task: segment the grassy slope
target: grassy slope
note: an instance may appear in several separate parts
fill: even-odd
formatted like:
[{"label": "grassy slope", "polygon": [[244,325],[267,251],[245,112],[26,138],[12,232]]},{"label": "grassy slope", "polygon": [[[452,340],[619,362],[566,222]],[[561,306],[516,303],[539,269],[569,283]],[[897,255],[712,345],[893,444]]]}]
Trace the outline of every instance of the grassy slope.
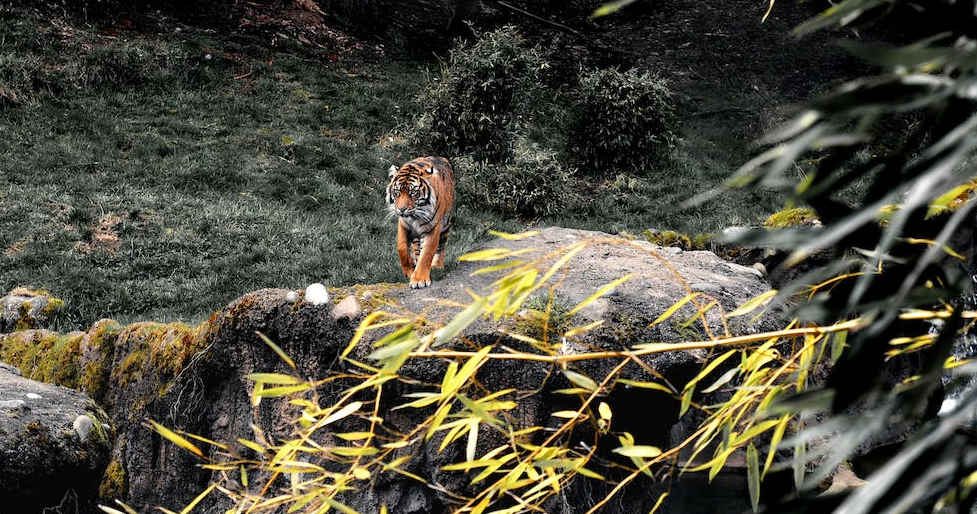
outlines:
[{"label": "grassy slope", "polygon": [[[109,38],[89,29],[35,20],[15,11],[6,11],[0,24],[0,85],[17,96],[19,104],[0,108],[0,290],[22,285],[47,289],[68,301],[67,314],[58,328],[81,328],[104,316],[126,321],[145,319],[196,321],[244,292],[263,287],[301,288],[314,280],[334,285],[402,280],[393,248],[393,222],[386,217],[382,199],[388,165],[408,159],[389,138],[390,130],[411,111],[414,96],[423,85],[425,64],[388,57],[377,63],[333,63],[312,54],[270,54],[193,31],[155,35],[123,34]],[[651,227],[701,232],[756,220],[774,206],[769,200],[735,195],[691,213],[677,213],[674,205],[703,187],[719,183],[746,154],[737,138],[709,142],[689,135],[678,149],[675,169],[654,179],[625,179],[605,186],[597,196],[541,223],[635,232]],[[520,230],[521,224],[472,205],[459,205],[448,261],[485,239],[486,229]]]}]

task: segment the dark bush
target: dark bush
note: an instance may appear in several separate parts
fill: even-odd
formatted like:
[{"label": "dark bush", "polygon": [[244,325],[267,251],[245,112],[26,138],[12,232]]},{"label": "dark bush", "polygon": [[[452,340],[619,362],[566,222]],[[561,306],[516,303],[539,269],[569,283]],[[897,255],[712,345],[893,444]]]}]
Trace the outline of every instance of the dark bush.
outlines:
[{"label": "dark bush", "polygon": [[567,168],[558,158],[555,152],[520,141],[516,146],[511,159],[501,164],[486,160],[477,161],[467,157],[457,159],[458,168],[465,170],[460,188],[465,202],[475,206],[486,206],[505,214],[526,218],[540,217],[555,213],[572,202],[574,194],[571,184],[574,170]]},{"label": "dark bush", "polygon": [[633,70],[622,72],[615,69],[603,69],[588,73],[581,77],[578,91],[572,97],[571,118],[567,140],[567,152],[587,176],[610,176],[617,172],[634,173],[645,175],[660,168],[667,161],[675,140],[675,135],[672,129],[675,121],[672,93],[666,81],[654,74]]},{"label": "dark bush", "polygon": [[423,94],[419,102],[422,113],[413,126],[409,127],[411,143],[423,153],[434,153],[444,155],[470,155],[477,159],[501,159],[509,155],[526,119],[532,111],[530,98],[539,87],[539,73],[548,65],[537,48],[525,46],[523,40],[513,28],[508,27],[484,34],[471,44],[462,43],[453,48],[447,61],[442,67],[440,78]]}]

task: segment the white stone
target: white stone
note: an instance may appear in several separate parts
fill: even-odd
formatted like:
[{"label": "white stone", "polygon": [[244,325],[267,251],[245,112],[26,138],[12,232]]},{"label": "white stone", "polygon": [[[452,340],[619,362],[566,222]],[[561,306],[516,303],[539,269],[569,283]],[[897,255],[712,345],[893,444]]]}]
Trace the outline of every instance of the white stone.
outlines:
[{"label": "white stone", "polygon": [[83,415],[78,415],[73,422],[73,429],[82,442],[86,441],[91,431],[94,427],[94,424],[90,417]]},{"label": "white stone", "polygon": [[329,301],[329,296],[324,285],[320,283],[313,283],[308,286],[305,291],[305,301],[316,306],[324,304]]},{"label": "white stone", "polygon": [[27,393],[26,396],[28,399],[37,400],[42,398],[42,396],[35,393]]}]

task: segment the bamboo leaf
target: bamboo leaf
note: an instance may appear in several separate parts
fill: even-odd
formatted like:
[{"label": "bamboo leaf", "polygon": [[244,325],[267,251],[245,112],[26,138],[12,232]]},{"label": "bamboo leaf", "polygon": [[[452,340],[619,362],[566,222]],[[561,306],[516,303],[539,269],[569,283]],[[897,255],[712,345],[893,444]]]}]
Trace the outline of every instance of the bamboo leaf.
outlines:
[{"label": "bamboo leaf", "polygon": [[716,390],[727,383],[740,371],[739,368],[731,368],[720,377],[712,384],[700,392],[704,393],[710,393]]},{"label": "bamboo leaf", "polygon": [[492,273],[503,270],[523,265],[526,261],[516,260],[512,260],[505,262],[487,267],[481,268],[471,273],[471,276],[474,276]]},{"label": "bamboo leaf", "polygon": [[491,235],[507,240],[521,240],[536,236],[539,234],[539,231],[535,230],[526,231],[521,233],[515,234],[508,233],[491,230],[487,231]]},{"label": "bamboo leaf", "polygon": [[604,323],[604,320],[598,320],[583,326],[573,328],[568,330],[564,333],[564,337],[573,337],[583,333],[587,332],[596,328],[600,326]]},{"label": "bamboo leaf", "polygon": [[684,391],[681,401],[679,416],[683,416],[687,411],[691,404],[691,399],[694,392],[694,388],[689,388]]},{"label": "bamboo leaf", "polygon": [[152,420],[149,420],[151,427],[159,434],[163,437],[179,447],[191,452],[201,458],[205,457],[204,453],[195,445],[185,438]]},{"label": "bamboo leaf", "polygon": [[567,313],[568,316],[572,316],[602,296],[603,296],[611,291],[620,284],[632,278],[632,274],[627,274],[603,286],[578,304]]},{"label": "bamboo leaf", "polygon": [[576,411],[568,410],[558,411],[550,414],[551,416],[565,419],[574,419],[586,417],[580,413]]},{"label": "bamboo leaf", "polygon": [[793,471],[793,477],[795,486],[797,490],[802,490],[805,476],[806,456],[806,444],[802,439],[798,438],[794,448]]},{"label": "bamboo leaf", "polygon": [[604,4],[599,7],[591,14],[590,18],[596,18],[606,16],[612,14],[629,5],[637,1],[638,0],[615,0]]},{"label": "bamboo leaf", "polygon": [[468,439],[466,449],[466,461],[471,461],[475,460],[475,454],[477,447],[479,422],[477,418],[473,418],[469,423],[468,432]]},{"label": "bamboo leaf", "polygon": [[779,292],[778,290],[769,290],[749,300],[739,307],[727,315],[728,318],[742,316],[748,314],[767,303],[772,298],[776,296]]},{"label": "bamboo leaf", "polygon": [[332,447],[329,451],[333,454],[339,456],[350,457],[369,456],[376,455],[380,451],[374,447]]},{"label": "bamboo leaf", "polygon": [[459,313],[445,326],[437,330],[434,334],[434,340],[431,347],[437,347],[450,341],[485,312],[485,308],[488,303],[488,297],[480,297],[474,302]]},{"label": "bamboo leaf", "polygon": [[180,511],[180,514],[187,514],[191,512],[194,507],[198,504],[205,498],[217,487],[217,483],[212,483],[212,484],[192,500],[184,509]]},{"label": "bamboo leaf", "polygon": [[293,369],[297,369],[296,368],[294,361],[276,344],[261,332],[256,332],[260,339],[267,345],[287,364]]},{"label": "bamboo leaf", "polygon": [[645,445],[633,445],[631,446],[624,446],[616,448],[612,451],[623,456],[641,458],[653,458],[662,454],[662,450],[658,447]]},{"label": "bamboo leaf", "polygon": [[328,425],[346,417],[362,408],[363,402],[359,401],[354,401],[326,418],[325,420],[321,422],[321,425]]},{"label": "bamboo leaf", "polygon": [[598,409],[599,415],[601,419],[606,420],[611,420],[612,416],[612,412],[609,406],[606,402],[600,402]]},{"label": "bamboo leaf", "polygon": [[626,379],[617,379],[615,384],[622,384],[631,387],[658,390],[671,394],[675,394],[675,391],[664,385],[653,382],[638,381]]},{"label": "bamboo leaf", "polygon": [[252,373],[247,375],[247,378],[252,381],[265,384],[284,385],[293,385],[303,383],[303,379],[290,375],[275,373]]},{"label": "bamboo leaf", "polygon": [[747,446],[747,478],[749,494],[752,508],[754,512],[757,512],[759,504],[760,488],[760,476],[758,460],[758,453],[756,448],[752,442]]},{"label": "bamboo leaf", "polygon": [[254,451],[259,454],[266,454],[267,449],[255,442],[241,438],[238,438],[237,441],[244,446]]},{"label": "bamboo leaf", "polygon": [[599,386],[594,380],[580,373],[567,369],[562,370],[562,372],[571,383],[587,390],[588,391],[596,390]]},{"label": "bamboo leaf", "polygon": [[652,509],[649,512],[649,514],[653,514],[658,511],[658,510],[663,503],[665,499],[669,496],[669,492],[663,492],[659,497]]},{"label": "bamboo leaf", "polygon": [[252,396],[263,398],[269,398],[285,396],[300,392],[302,392],[310,389],[311,385],[306,383],[306,384],[291,386],[255,389]]},{"label": "bamboo leaf", "polygon": [[761,477],[762,479],[764,477],[771,467],[776,453],[777,448],[781,441],[785,433],[788,423],[792,416],[788,414],[781,417],[779,422],[772,435],[769,447],[769,451],[766,459]]},{"label": "bamboo leaf", "polygon": [[668,319],[683,306],[690,301],[702,294],[698,292],[695,292],[684,297],[675,303],[655,319],[649,326],[649,328],[655,326]]}]

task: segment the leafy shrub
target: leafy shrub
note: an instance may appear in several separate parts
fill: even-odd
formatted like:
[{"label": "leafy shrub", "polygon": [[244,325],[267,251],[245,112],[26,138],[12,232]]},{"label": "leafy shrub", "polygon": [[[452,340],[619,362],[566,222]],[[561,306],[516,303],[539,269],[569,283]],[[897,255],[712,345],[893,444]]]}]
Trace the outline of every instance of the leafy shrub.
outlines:
[{"label": "leafy shrub", "polygon": [[461,179],[465,182],[461,188],[468,204],[488,206],[502,213],[527,218],[545,216],[557,212],[573,198],[571,183],[574,170],[567,168],[557,157],[556,152],[523,142],[518,144],[511,159],[501,165],[488,161],[477,161],[470,158],[458,159],[459,166],[464,172]]},{"label": "leafy shrub", "polygon": [[569,128],[567,151],[588,175],[607,176],[612,170],[645,173],[656,169],[666,162],[675,140],[672,128],[675,121],[672,93],[666,81],[654,74],[633,70],[622,72],[615,69],[594,70],[580,78],[578,91],[572,97],[572,117]]},{"label": "leafy shrub", "polygon": [[429,152],[453,156],[469,154],[478,159],[493,159],[506,156],[510,153],[524,120],[522,114],[530,104],[527,100],[538,87],[539,72],[548,65],[537,48],[525,46],[523,40],[513,28],[507,27],[484,34],[472,44],[460,44],[452,49],[448,61],[442,66],[441,77],[420,97],[421,113],[409,136],[414,146]]}]

